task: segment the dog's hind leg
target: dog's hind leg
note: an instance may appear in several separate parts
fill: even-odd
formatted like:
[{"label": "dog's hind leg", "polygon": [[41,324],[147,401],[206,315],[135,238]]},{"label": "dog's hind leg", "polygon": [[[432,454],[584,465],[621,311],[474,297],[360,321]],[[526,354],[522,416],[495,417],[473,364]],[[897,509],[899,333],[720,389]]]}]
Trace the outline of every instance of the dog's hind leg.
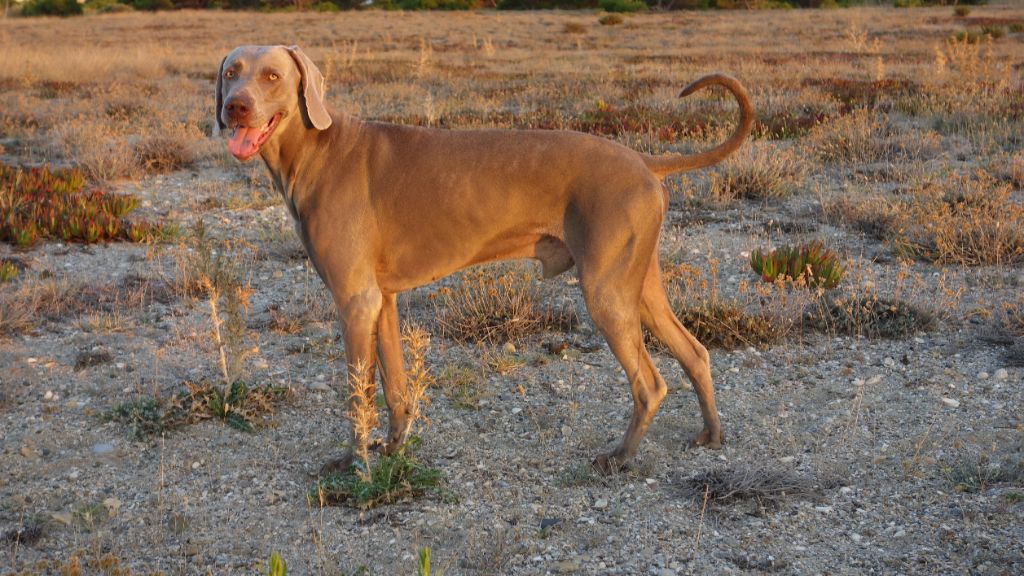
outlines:
[{"label": "dog's hind leg", "polygon": [[653,256],[657,243],[658,222],[639,220],[640,225],[619,229],[620,234],[606,228],[595,232],[600,235],[579,243],[583,257],[576,259],[579,263],[580,283],[590,316],[607,341],[612,352],[623,367],[630,384],[633,402],[633,409],[627,430],[621,444],[611,451],[598,456],[593,464],[601,473],[610,473],[622,469],[634,455],[667,391],[665,384],[643,344],[640,307],[642,283],[649,258]]},{"label": "dog's hind leg", "polygon": [[704,423],[703,429],[694,440],[695,445],[716,449],[721,447],[723,439],[719,417],[715,405],[715,395],[710,370],[709,355],[704,346],[685,328],[672,311],[663,285],[659,266],[655,258],[650,264],[644,283],[642,294],[641,315],[644,326],[661,342],[667,347],[684,370],[694,386],[698,399]]}]

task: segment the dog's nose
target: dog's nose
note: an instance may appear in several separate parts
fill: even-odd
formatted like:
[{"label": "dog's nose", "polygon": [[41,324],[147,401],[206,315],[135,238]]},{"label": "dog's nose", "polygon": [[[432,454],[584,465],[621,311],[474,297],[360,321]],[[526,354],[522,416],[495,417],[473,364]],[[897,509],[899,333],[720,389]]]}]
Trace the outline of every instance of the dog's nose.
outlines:
[{"label": "dog's nose", "polygon": [[225,103],[225,109],[231,119],[241,121],[247,119],[250,113],[253,108],[254,104],[251,98],[243,94],[231,96]]}]

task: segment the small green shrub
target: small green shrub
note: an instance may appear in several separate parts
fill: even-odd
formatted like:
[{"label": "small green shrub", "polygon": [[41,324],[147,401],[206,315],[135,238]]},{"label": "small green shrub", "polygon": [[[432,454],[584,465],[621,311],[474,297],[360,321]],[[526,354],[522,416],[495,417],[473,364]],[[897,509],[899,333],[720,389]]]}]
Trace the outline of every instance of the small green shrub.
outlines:
[{"label": "small green shrub", "polygon": [[580,23],[576,22],[566,22],[563,27],[563,32],[569,34],[584,34],[587,30],[586,26]]},{"label": "small green shrub", "polygon": [[479,7],[479,0],[394,0],[393,5],[398,8],[404,10],[471,10]]},{"label": "small green shrub", "polygon": [[962,5],[954,6],[954,16],[961,18],[968,16],[971,12],[971,8],[967,6]]},{"label": "small green shrub", "polygon": [[624,22],[624,18],[620,14],[612,13],[603,15],[598,19],[599,24],[603,26],[613,26],[621,24]]},{"label": "small green shrub", "polygon": [[766,282],[774,282],[780,278],[791,280],[812,287],[834,288],[840,281],[845,271],[836,254],[829,250],[819,241],[797,246],[784,246],[765,254],[760,250],[754,250],[750,257],[751,268]]},{"label": "small green shrub", "polygon": [[176,396],[169,398],[159,398],[151,396],[147,396],[136,399],[122,402],[103,415],[102,420],[116,422],[129,426],[132,438],[139,439],[158,435],[184,424],[188,419],[188,411],[182,404],[183,396]]},{"label": "small green shrub", "polygon": [[368,509],[413,498],[430,492],[443,493],[441,487],[442,477],[440,471],[423,465],[411,456],[411,451],[417,448],[422,441],[413,435],[400,449],[389,455],[383,455],[367,470],[364,463],[357,459],[347,471],[321,477],[310,491],[307,497],[311,504],[329,505],[348,504],[360,509]]},{"label": "small green shrub", "polygon": [[339,6],[333,2],[325,1],[315,3],[311,7],[312,10],[318,12],[339,12],[340,10]]},{"label": "small green shrub", "polygon": [[17,278],[19,272],[19,268],[13,261],[3,260],[0,263],[0,284],[8,282]]},{"label": "small green shrub", "polygon": [[83,7],[75,0],[30,0],[23,5],[21,14],[24,16],[73,16],[83,14]]},{"label": "small green shrub", "polygon": [[627,13],[647,10],[647,4],[642,0],[599,0],[599,7],[609,13]]},{"label": "small green shrub", "polygon": [[134,8],[138,10],[149,11],[172,10],[174,7],[172,0],[133,0],[132,4]]},{"label": "small green shrub", "polygon": [[972,493],[982,492],[993,486],[1000,484],[1018,484],[1024,480],[1024,462],[1017,459],[1010,458],[995,460],[983,453],[979,453],[975,450],[962,449],[954,454],[953,460],[942,467],[942,472],[957,492]]}]

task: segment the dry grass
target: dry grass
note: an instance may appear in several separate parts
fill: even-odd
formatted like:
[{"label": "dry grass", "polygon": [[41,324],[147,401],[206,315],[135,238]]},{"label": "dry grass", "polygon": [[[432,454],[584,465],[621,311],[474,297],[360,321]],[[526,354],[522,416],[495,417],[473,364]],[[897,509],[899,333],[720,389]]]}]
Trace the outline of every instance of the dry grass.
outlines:
[{"label": "dry grass", "polygon": [[933,157],[939,153],[941,146],[938,136],[933,133],[912,133],[897,126],[889,116],[867,108],[860,108],[848,114],[832,119],[812,128],[804,144],[807,151],[818,156],[824,162],[836,164],[891,162],[899,162]]},{"label": "dry grass", "polygon": [[739,464],[726,467],[715,468],[686,479],[685,488],[689,495],[699,501],[705,499],[708,504],[721,506],[743,501],[753,501],[759,506],[776,505],[791,499],[807,499],[815,496],[825,489],[835,485],[835,479],[819,478],[816,474],[795,471],[776,465],[751,465]]},{"label": "dry grass", "polygon": [[968,266],[991,265],[1012,265],[1024,260],[1024,204],[1015,198],[1010,184],[1000,182],[986,172],[979,170],[971,174],[945,174],[931,175],[900,190],[900,195],[874,193],[861,196],[846,195],[824,202],[823,209],[833,220],[880,239],[887,240],[899,254],[918,257],[939,264],[955,264]]},{"label": "dry grass", "polygon": [[[733,349],[752,346],[760,347],[783,341],[800,322],[800,310],[808,295],[790,294],[784,282],[751,287],[747,282],[742,282],[735,296],[721,297],[718,288],[718,261],[710,259],[707,272],[699,268],[683,264],[667,269],[665,275],[673,311],[683,324],[701,343],[710,348]],[[660,349],[660,345],[648,338],[648,342]]]},{"label": "dry grass", "polygon": [[728,203],[736,199],[758,199],[786,197],[795,193],[799,190],[807,174],[807,167],[797,154],[792,149],[782,148],[775,144],[764,142],[755,142],[742,148],[731,156],[709,175],[706,194],[717,203]]},{"label": "dry grass", "polygon": [[454,288],[443,287],[432,297],[436,310],[435,321],[442,336],[461,342],[492,342],[515,341],[550,330],[567,330],[576,323],[575,311],[570,309],[555,310],[544,306],[545,292],[530,268],[522,266],[505,267],[503,272],[493,275],[492,270],[501,270],[501,266],[488,268],[483,267],[461,273]]}]

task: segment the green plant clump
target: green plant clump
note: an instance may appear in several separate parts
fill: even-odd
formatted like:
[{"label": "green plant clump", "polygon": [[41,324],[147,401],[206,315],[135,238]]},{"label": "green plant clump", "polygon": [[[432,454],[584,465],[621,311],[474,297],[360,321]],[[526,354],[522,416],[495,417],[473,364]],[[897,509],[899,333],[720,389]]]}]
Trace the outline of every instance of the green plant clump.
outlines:
[{"label": "green plant clump", "polygon": [[750,257],[750,266],[766,282],[774,282],[780,278],[803,282],[808,286],[815,287],[832,288],[838,285],[845,271],[836,254],[825,248],[819,240],[811,243],[798,246],[784,246],[765,254],[760,250],[754,250]]},{"label": "green plant clump", "polygon": [[347,471],[321,477],[308,495],[309,502],[325,505],[349,504],[360,509],[369,509],[422,495],[428,492],[441,492],[441,474],[439,470],[427,467],[416,460],[409,453],[421,444],[421,440],[413,435],[402,448],[389,455],[382,455],[367,471],[365,463],[357,459]]},{"label": "green plant clump", "polygon": [[112,240],[125,240],[133,242],[153,241],[174,233],[172,228],[143,221],[129,221],[124,217],[139,206],[138,198],[130,195],[112,194],[98,190],[83,191],[85,180],[80,170],[51,170],[46,167],[27,169],[0,164],[0,239],[20,246],[31,246],[40,239],[51,238],[70,242],[93,243]]},{"label": "green plant clump", "polygon": [[24,16],[71,16],[83,14],[83,7],[75,0],[30,0],[24,4],[21,14]]},{"label": "green plant clump", "polygon": [[642,0],[599,0],[599,7],[609,13],[627,13],[647,10],[647,4]]}]

